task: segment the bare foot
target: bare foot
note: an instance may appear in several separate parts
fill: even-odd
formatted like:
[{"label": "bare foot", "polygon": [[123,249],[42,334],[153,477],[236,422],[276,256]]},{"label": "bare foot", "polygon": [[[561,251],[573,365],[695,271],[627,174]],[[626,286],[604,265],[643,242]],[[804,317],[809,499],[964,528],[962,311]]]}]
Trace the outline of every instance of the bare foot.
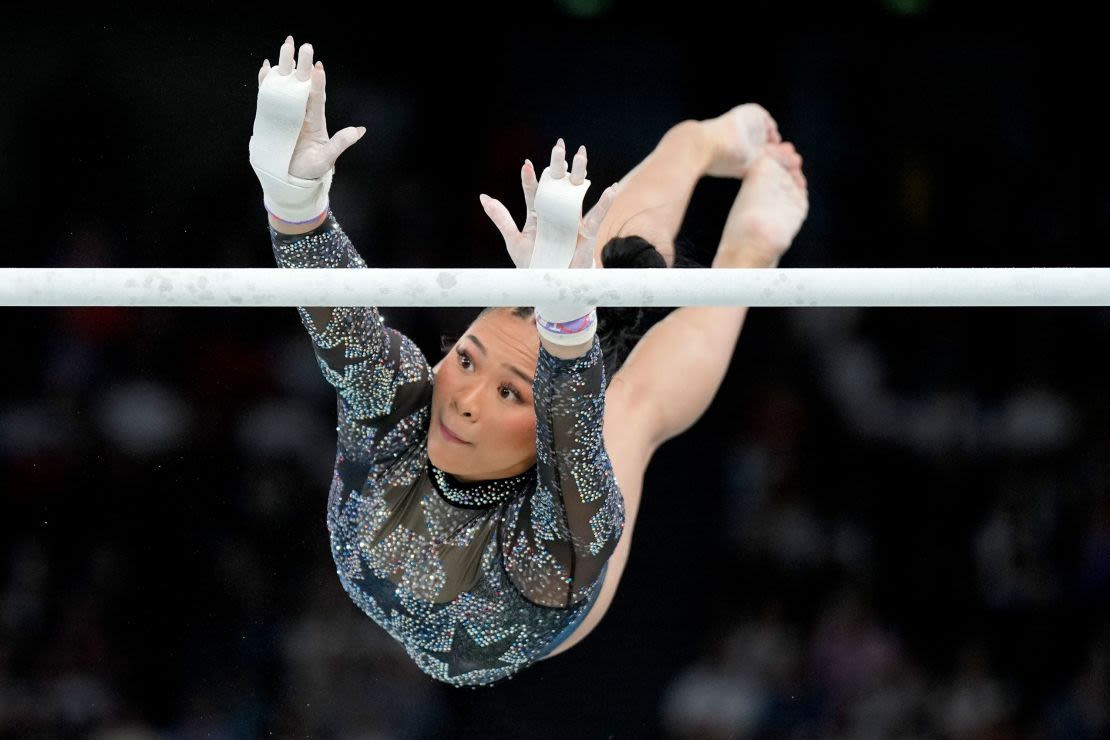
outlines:
[{"label": "bare foot", "polygon": [[749,167],[740,190],[726,220],[718,253],[726,251],[734,255],[743,254],[751,262],[774,267],[789,248],[808,212],[808,195],[806,179],[801,169],[802,159],[791,143],[785,142],[766,145],[763,153]]},{"label": "bare foot", "polygon": [[767,145],[782,142],[776,122],[762,106],[754,103],[747,103],[733,108],[720,116],[702,122],[707,128],[714,143],[715,154],[706,174],[717,177],[742,178]]}]

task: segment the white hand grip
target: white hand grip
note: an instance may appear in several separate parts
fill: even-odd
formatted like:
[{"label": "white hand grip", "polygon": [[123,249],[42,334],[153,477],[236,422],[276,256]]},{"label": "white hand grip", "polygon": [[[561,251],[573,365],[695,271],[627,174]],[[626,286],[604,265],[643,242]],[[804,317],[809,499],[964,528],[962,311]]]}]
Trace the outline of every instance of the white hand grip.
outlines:
[{"label": "white hand grip", "polygon": [[326,207],[334,168],[318,180],[309,180],[289,175],[289,166],[304,122],[311,85],[311,80],[298,80],[295,74],[282,75],[272,70],[263,80],[259,88],[253,134],[249,143],[249,160],[262,186],[266,209],[279,218],[291,222],[307,221],[320,214]]},{"label": "white hand grip", "polygon": [[311,90],[311,80],[298,80],[295,74],[283,75],[272,69],[262,81],[258,91],[256,116],[250,146],[250,161],[254,167],[274,175],[285,177],[305,118],[308,98]]},{"label": "white hand grip", "polygon": [[582,213],[582,202],[591,181],[585,180],[579,185],[571,184],[569,174],[557,179],[550,176],[550,168],[545,168],[539,181],[534,203],[537,216],[537,236],[529,268],[544,269],[564,269],[569,267],[575,252]]}]

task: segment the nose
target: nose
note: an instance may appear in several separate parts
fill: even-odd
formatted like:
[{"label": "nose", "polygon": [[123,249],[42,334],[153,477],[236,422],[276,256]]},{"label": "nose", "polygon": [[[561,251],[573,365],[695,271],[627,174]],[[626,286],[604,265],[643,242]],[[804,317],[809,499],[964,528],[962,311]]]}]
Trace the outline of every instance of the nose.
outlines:
[{"label": "nose", "polygon": [[457,388],[452,400],[452,405],[457,413],[471,421],[477,420],[479,415],[480,383],[470,383],[461,385]]}]

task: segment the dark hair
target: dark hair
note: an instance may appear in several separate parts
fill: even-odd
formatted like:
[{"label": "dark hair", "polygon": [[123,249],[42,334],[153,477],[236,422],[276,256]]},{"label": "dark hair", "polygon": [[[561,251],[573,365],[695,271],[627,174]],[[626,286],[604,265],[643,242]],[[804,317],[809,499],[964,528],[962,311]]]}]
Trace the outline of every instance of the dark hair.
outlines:
[{"label": "dark hair", "polygon": [[[668,309],[629,307],[598,307],[598,332],[607,379],[611,379],[622,364],[636,342]],[[615,236],[607,242],[601,251],[601,260],[604,268],[667,268],[666,260],[653,244],[640,236]],[[530,318],[534,312],[533,307],[514,307],[509,309],[518,318]],[[444,335],[441,340],[441,350],[448,351],[458,338]],[[483,309],[474,320],[499,308],[489,307]],[[688,260],[680,260],[676,252],[676,266],[684,266]]]},{"label": "dark hair", "polygon": [[[598,311],[598,332],[602,348],[607,378],[611,379],[623,363],[638,339],[643,335],[654,321],[644,324],[649,315],[642,307],[600,307]],[[649,241],[638,236],[615,236],[607,242],[601,251],[601,261],[605,268],[666,268],[667,264],[662,254]]]}]

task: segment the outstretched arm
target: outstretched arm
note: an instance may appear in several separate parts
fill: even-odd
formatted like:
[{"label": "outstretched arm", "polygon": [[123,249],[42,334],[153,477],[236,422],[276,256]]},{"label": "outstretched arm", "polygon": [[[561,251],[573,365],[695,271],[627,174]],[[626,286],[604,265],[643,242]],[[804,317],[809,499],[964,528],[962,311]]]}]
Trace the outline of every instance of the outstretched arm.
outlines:
[{"label": "outstretched arm", "polygon": [[[312,46],[304,43],[294,66],[294,39],[289,36],[279,51],[279,65],[272,70],[267,60],[258,73],[259,87],[254,132],[250,144],[250,161],[262,186],[264,203],[270,214],[270,232],[274,256],[279,267],[299,269],[364,269],[366,265],[327,207],[328,190],[337,157],[362,136],[366,129],[349,127],[329,138],[324,115],[325,81],[322,63],[314,63]],[[391,460],[405,444],[404,436],[391,433],[405,417],[422,414],[431,389],[431,373],[425,358],[409,339],[386,326],[376,308],[367,306],[333,307],[297,307],[302,321],[308,332],[323,376],[338,392],[339,446],[347,461]]]},{"label": "outstretched arm", "polygon": [[[747,307],[697,307],[678,308],[650,329],[638,343],[612,381],[617,395],[631,402],[622,404],[622,417],[647,453],[684,431],[701,417],[717,392],[727,370],[748,310]],[[712,268],[774,268],[795,237],[808,211],[808,196],[805,178],[801,171],[801,158],[790,143],[768,145],[763,155],[751,166],[726,221]]]},{"label": "outstretched arm", "polygon": [[[513,503],[502,518],[500,537],[505,570],[524,597],[540,605],[564,608],[588,598],[623,531],[624,513],[623,502],[602,437],[605,403],[605,373],[593,306],[575,303],[536,305],[535,316],[541,343],[533,386],[536,420],[537,483],[534,492]],[[521,170],[527,213],[524,227],[519,230],[505,205],[482,194],[481,204],[502,235],[513,262],[522,269],[592,269],[596,232],[611,202],[615,188],[607,188],[584,218],[580,206],[587,187],[585,146],[579,149],[568,172],[564,140],[560,139],[552,150],[551,163],[538,180],[529,161]]]}]

